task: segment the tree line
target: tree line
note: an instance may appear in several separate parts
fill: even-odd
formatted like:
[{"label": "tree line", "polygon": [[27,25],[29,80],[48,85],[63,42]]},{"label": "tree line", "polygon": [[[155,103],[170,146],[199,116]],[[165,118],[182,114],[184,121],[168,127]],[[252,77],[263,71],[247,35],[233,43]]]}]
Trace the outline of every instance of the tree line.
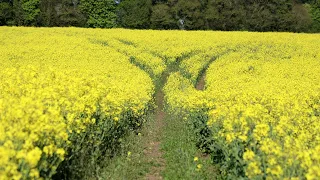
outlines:
[{"label": "tree line", "polygon": [[174,29],[197,30],[227,30],[270,31],[314,32],[320,32],[320,0],[0,0],[0,25],[15,26],[42,26],[46,27],[67,26],[105,28],[121,27],[125,28],[146,29]]}]

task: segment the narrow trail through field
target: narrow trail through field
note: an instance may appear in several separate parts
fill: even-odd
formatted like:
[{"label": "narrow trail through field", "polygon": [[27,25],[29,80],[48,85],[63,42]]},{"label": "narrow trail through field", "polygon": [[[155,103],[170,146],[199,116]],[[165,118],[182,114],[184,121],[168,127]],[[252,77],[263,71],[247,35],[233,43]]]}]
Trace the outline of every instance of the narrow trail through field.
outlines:
[{"label": "narrow trail through field", "polygon": [[[172,74],[178,72],[183,73],[180,64],[185,60],[199,53],[194,51],[176,58],[175,62],[168,62],[164,59],[167,65],[166,69],[160,77],[155,77],[150,68],[136,60],[134,56],[130,56],[129,61],[135,66],[146,72],[154,81],[155,88],[154,101],[156,108],[154,112],[148,116],[150,118],[138,137],[131,137],[137,141],[132,143],[132,149],[127,149],[128,153],[127,157],[121,158],[115,161],[110,170],[114,169],[118,172],[120,172],[124,175],[116,178],[116,174],[110,173],[109,169],[103,176],[111,179],[144,179],[151,180],[174,179],[207,179],[214,176],[216,171],[212,169],[200,171],[197,169],[198,165],[204,165],[204,169],[212,168],[210,158],[199,151],[195,145],[193,132],[187,124],[179,115],[174,115],[165,111],[165,96],[163,89],[167,82],[168,77]],[[195,89],[202,91],[205,89],[206,72],[208,67],[217,57],[213,57],[204,67],[198,75],[197,82],[195,85]],[[93,41],[103,46],[108,46],[108,42]],[[194,162],[194,157],[198,157],[203,159],[198,162]],[[129,42],[119,41],[130,46],[134,45]],[[130,55],[116,49],[120,53],[128,56]]]},{"label": "narrow trail through field", "polygon": [[[192,158],[197,155],[201,156],[197,150],[191,137],[192,134],[180,117],[176,117],[166,112],[164,108],[165,100],[165,96],[163,89],[170,75],[181,70],[180,64],[185,60],[197,54],[197,52],[191,52],[180,57],[177,57],[175,62],[168,63],[165,71],[159,79],[154,79],[154,74],[138,61],[134,57],[130,56],[130,62],[150,75],[154,82],[156,89],[155,96],[154,94],[156,108],[148,127],[145,128],[145,137],[142,144],[143,148],[143,161],[150,166],[142,179],[153,180],[160,180],[170,178],[183,178],[192,179],[198,176],[199,172],[195,172],[195,165]],[[205,86],[206,71],[208,67],[216,58],[214,56],[206,65],[199,75],[198,80],[194,87],[198,90],[204,90]],[[120,41],[131,46],[131,43]],[[185,172],[186,168],[189,169],[188,172]],[[179,174],[175,172],[179,170]]]},{"label": "narrow trail through field", "polygon": [[[164,156],[173,152],[166,152],[169,151],[175,151],[175,149],[168,149],[164,150],[160,148],[168,142],[164,142],[166,138],[167,134],[165,133],[171,133],[165,130],[168,129],[173,129],[173,132],[181,130],[182,127],[179,127],[179,125],[171,122],[174,118],[165,112],[164,107],[165,102],[163,88],[167,82],[168,77],[173,73],[179,71],[179,67],[181,62],[189,56],[185,56],[187,57],[183,57],[177,58],[176,62],[168,66],[166,71],[163,74],[160,80],[156,91],[155,98],[156,107],[155,116],[155,120],[154,124],[156,127],[151,129],[153,130],[149,132],[150,137],[150,141],[147,142],[144,153],[149,162],[153,165],[149,171],[146,175],[145,179],[152,180],[159,180],[164,179],[161,174],[163,172],[166,170],[166,161]],[[200,74],[197,82],[195,88],[198,90],[204,90],[205,86],[206,71],[209,66],[216,58],[212,58],[212,60],[208,63]],[[179,141],[186,143],[191,143],[187,137],[183,137],[186,139],[179,139]],[[176,121],[180,121],[180,119],[174,119]],[[181,148],[179,147],[171,147],[174,148]]]},{"label": "narrow trail through field", "polygon": [[149,132],[150,137],[150,141],[146,143],[146,147],[144,153],[146,157],[153,165],[150,170],[148,174],[146,175],[145,179],[152,180],[159,180],[163,179],[160,173],[165,169],[165,160],[163,157],[163,153],[161,150],[160,146],[163,133],[163,128],[165,127],[164,118],[166,117],[166,113],[164,111],[164,94],[161,89],[156,93],[155,97],[156,105],[157,107],[155,113],[155,123],[154,121],[155,128],[151,128],[154,130]]},{"label": "narrow trail through field", "polygon": [[155,127],[151,133],[150,131],[150,136],[151,141],[147,143],[146,151],[144,152],[147,159],[152,162],[153,165],[150,170],[146,175],[145,179],[150,180],[159,180],[163,179],[161,173],[165,170],[166,166],[166,162],[164,156],[165,152],[161,148],[162,143],[163,145],[164,128],[168,128],[168,124],[164,121],[170,116],[165,112],[164,106],[165,102],[163,89],[166,83],[169,76],[173,73],[179,70],[179,66],[181,62],[184,58],[180,57],[182,58],[178,58],[176,62],[170,65],[167,69],[162,75],[158,83],[158,87],[156,88],[155,99],[156,106],[155,115]]},{"label": "narrow trail through field", "polygon": [[[156,127],[151,129],[153,130],[149,132],[150,137],[150,141],[147,142],[144,153],[149,162],[153,165],[147,174],[146,173],[145,179],[150,180],[159,180],[163,179],[161,173],[165,170],[166,166],[166,162],[164,156],[164,154],[169,152],[164,152],[161,148],[162,143],[163,139],[165,128],[171,128],[167,121],[173,118],[168,116],[171,116],[165,112],[164,107],[165,102],[164,97],[163,88],[167,81],[168,76],[175,72],[179,71],[179,65],[183,58],[181,58],[164,72],[162,76],[155,95],[156,110],[155,111],[155,120],[154,124]],[[205,84],[205,72],[199,74],[199,80],[196,85],[196,90],[204,90]]]}]

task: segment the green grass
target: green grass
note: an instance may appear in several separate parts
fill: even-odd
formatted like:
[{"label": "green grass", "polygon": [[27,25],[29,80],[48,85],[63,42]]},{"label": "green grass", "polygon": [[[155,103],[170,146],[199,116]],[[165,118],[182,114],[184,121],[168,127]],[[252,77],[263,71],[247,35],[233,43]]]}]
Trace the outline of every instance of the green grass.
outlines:
[{"label": "green grass", "polygon": [[148,173],[150,168],[153,166],[152,162],[149,162],[144,155],[145,143],[149,141],[149,136],[150,130],[154,129],[154,115],[150,115],[147,121],[142,128],[139,133],[132,132],[127,138],[123,140],[121,151],[118,155],[111,159],[106,159],[106,166],[99,170],[96,175],[94,179],[109,179],[120,180],[138,179],[142,179]]},{"label": "green grass", "polygon": [[[166,125],[164,129],[164,134],[162,148],[164,152],[164,157],[166,161],[166,167],[162,175],[163,175],[164,179],[219,179],[217,175],[218,173],[216,168],[212,164],[210,158],[204,155],[196,148],[195,143],[192,132],[189,128],[188,124],[183,120],[177,117],[169,116],[166,120]],[[198,157],[199,161],[194,161],[194,157]],[[202,168],[196,168],[200,163]]]},{"label": "green grass", "polygon": [[[212,164],[209,156],[205,156],[196,148],[193,134],[188,125],[184,120],[168,115],[165,120],[165,126],[163,129],[161,140],[161,149],[163,152],[163,157],[166,162],[164,171],[161,174],[164,179],[172,180],[179,179],[221,179],[217,176],[218,172],[217,169]],[[106,166],[101,169],[97,170],[97,174],[92,176],[92,179],[113,179],[118,180],[145,179],[146,175],[152,167],[157,166],[157,164],[155,164],[144,156],[144,151],[147,142],[154,140],[151,132],[156,131],[157,127],[153,115],[150,115],[147,122],[141,130],[140,134],[133,133],[125,139],[123,141],[123,146],[119,154],[113,158],[105,161]],[[196,166],[200,164],[202,165],[201,170]],[[194,161],[194,157],[198,157],[199,161]]]}]

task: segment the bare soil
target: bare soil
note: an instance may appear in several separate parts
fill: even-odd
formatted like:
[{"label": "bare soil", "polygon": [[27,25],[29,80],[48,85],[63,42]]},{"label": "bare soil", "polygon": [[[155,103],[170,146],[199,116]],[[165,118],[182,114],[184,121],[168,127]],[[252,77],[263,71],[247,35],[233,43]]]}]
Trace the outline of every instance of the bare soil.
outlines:
[{"label": "bare soil", "polygon": [[165,160],[163,157],[163,152],[161,151],[160,144],[161,139],[162,135],[162,131],[165,125],[164,120],[164,119],[166,115],[163,109],[163,107],[164,95],[162,91],[158,91],[156,95],[156,105],[157,105],[155,121],[154,125],[155,127],[150,128],[149,137],[149,139],[146,145],[144,153],[147,159],[149,159],[153,165],[150,170],[148,174],[146,175],[145,179],[150,180],[162,180],[161,172],[165,169]]},{"label": "bare soil", "polygon": [[198,81],[196,85],[196,89],[199,90],[203,91],[205,88],[205,84],[206,74],[204,73],[201,77],[199,81]]}]

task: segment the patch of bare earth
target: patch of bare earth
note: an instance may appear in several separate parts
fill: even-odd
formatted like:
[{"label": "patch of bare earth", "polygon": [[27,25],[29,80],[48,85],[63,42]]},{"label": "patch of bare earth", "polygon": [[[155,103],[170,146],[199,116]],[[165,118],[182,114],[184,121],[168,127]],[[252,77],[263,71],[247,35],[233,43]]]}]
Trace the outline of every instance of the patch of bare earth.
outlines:
[{"label": "patch of bare earth", "polygon": [[155,123],[152,125],[155,127],[150,128],[150,132],[148,132],[149,137],[145,148],[144,153],[146,157],[153,165],[150,170],[148,174],[146,175],[145,179],[150,180],[159,180],[163,179],[161,175],[161,173],[165,168],[165,160],[163,157],[163,153],[160,148],[160,144],[162,133],[162,131],[165,125],[164,120],[164,119],[166,115],[163,109],[163,107],[164,95],[162,91],[159,91],[156,95],[156,103],[157,107],[156,112]]},{"label": "patch of bare earth", "polygon": [[205,86],[205,84],[206,74],[204,73],[199,80],[196,85],[196,89],[199,90],[204,90]]}]

